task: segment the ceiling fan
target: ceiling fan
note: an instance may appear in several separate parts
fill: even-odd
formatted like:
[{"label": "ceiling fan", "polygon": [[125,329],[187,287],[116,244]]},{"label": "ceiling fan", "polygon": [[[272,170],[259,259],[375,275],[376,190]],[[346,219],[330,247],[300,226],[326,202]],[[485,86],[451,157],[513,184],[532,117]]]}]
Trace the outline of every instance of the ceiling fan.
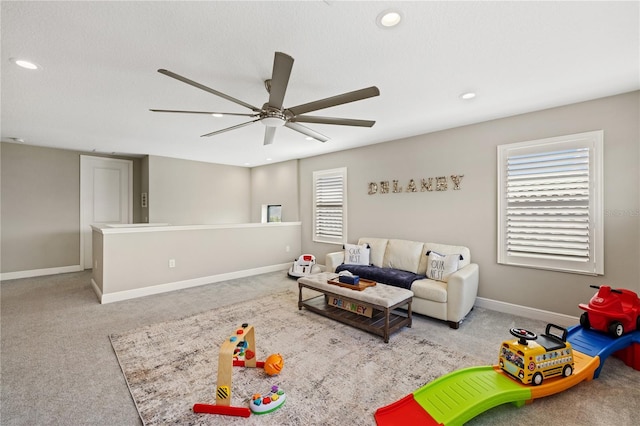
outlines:
[{"label": "ceiling fan", "polygon": [[159,69],[158,72],[165,75],[228,100],[251,110],[251,113],[236,113],[172,110],[149,109],[154,112],[200,114],[208,114],[216,116],[242,116],[251,117],[250,121],[202,135],[202,137],[208,137],[249,125],[259,121],[265,126],[264,145],[273,144],[276,128],[284,126],[301,133],[309,137],[325,143],[329,138],[299,123],[309,123],[369,127],[374,125],[376,121],[314,116],[305,115],[307,113],[339,105],[374,97],[379,95],[379,89],[374,86],[287,108],[282,107],[294,60],[291,56],[276,51],[271,79],[265,81],[265,87],[269,95],[268,102],[259,108],[196,82],[165,69]]}]

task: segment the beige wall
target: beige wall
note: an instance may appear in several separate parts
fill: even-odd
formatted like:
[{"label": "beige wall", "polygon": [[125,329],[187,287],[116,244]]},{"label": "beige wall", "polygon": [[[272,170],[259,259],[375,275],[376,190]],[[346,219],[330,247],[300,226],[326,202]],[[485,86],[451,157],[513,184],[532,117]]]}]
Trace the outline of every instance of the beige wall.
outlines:
[{"label": "beige wall", "polygon": [[[640,91],[621,95],[462,127],[371,146],[300,160],[300,219],[302,223],[302,250],[323,259],[326,253],[341,248],[337,246],[311,242],[311,203],[312,171],[345,166],[348,170],[348,240],[353,243],[361,236],[389,237],[463,245],[471,249],[472,261],[480,265],[480,297],[576,316],[581,312],[577,307],[578,303],[588,301],[593,294],[590,284],[608,284],[640,291],[640,219],[639,215],[640,137],[638,126]],[[595,277],[500,265],[496,264],[497,242],[496,158],[497,145],[588,131],[604,129],[605,277]],[[367,195],[367,183],[397,179],[405,190],[409,179],[464,174],[460,191],[451,190],[440,192],[397,193]]]},{"label": "beige wall", "polygon": [[[79,178],[79,156],[95,154],[7,143],[2,143],[0,151],[1,163],[1,234],[0,273],[54,269],[79,264]],[[284,206],[285,221],[297,221],[297,160],[258,169],[253,180],[251,169],[153,156],[134,159],[134,192],[133,196],[134,222],[165,222],[175,224],[212,224],[260,222],[260,203],[275,200]],[[149,208],[143,209],[140,202],[140,192],[148,192]],[[251,198],[252,193],[257,194],[257,201]],[[258,219],[252,220],[252,214],[256,214]],[[250,207],[253,200],[257,208]]]},{"label": "beige wall", "polygon": [[277,204],[282,205],[282,222],[294,222],[299,220],[299,214],[298,207],[299,203],[298,196],[298,160],[292,160],[286,162],[251,168],[251,222],[257,223],[261,221],[261,211],[262,205]]},{"label": "beige wall", "polygon": [[149,177],[149,223],[168,223],[172,225],[246,223],[250,221],[250,170],[246,168],[155,156],[149,156],[148,163]]},{"label": "beige wall", "polygon": [[[97,239],[103,245],[99,250],[103,257],[95,258],[99,266],[91,273],[100,293],[102,301],[107,302],[205,284],[231,278],[250,275],[253,270],[255,273],[286,269],[292,260],[292,253],[300,252],[300,223],[288,223],[180,226],[111,229],[105,225],[94,231],[94,235],[102,233]],[[169,259],[175,260],[175,267],[169,268]]]},{"label": "beige wall", "polygon": [[[1,143],[1,210],[0,225],[2,229],[1,242],[1,273],[28,271],[79,265],[80,260],[80,155],[95,155],[90,153],[39,147],[17,144]],[[140,199],[140,159],[132,159],[134,164],[133,181],[134,201]],[[140,219],[140,202],[134,202],[134,222]]]},{"label": "beige wall", "polygon": [[[340,247],[311,242],[311,180],[313,171],[344,166],[348,168],[348,233],[350,243],[362,236],[385,236],[470,246],[473,261],[480,265],[480,297],[576,316],[580,313],[577,304],[588,300],[593,293],[588,284],[608,284],[640,291],[640,141],[639,118],[640,91],[620,95],[467,126],[352,150],[250,169],[155,157],[148,158],[149,221],[175,223],[241,223],[259,220],[258,210],[262,203],[299,204],[298,217],[288,217],[295,209],[283,208],[286,221],[302,221],[301,251],[315,254],[321,262],[325,254]],[[496,146],[503,144],[581,132],[604,129],[605,277],[594,277],[500,265],[496,264]],[[79,262],[79,152],[1,143],[2,272],[58,267]],[[464,173],[460,191],[428,192],[367,195],[367,183],[397,179],[405,189],[408,180]],[[134,198],[140,200],[140,179],[141,159],[134,162]],[[141,221],[140,202],[135,202],[134,220]],[[300,191],[290,182],[296,168]]]}]

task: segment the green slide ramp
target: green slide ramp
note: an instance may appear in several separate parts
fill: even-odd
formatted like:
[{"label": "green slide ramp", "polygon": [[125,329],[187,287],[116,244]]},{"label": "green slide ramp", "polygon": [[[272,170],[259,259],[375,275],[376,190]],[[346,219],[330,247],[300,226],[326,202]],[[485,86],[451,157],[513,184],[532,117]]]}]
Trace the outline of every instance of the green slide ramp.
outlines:
[{"label": "green slide ramp", "polygon": [[467,421],[492,408],[505,403],[512,402],[521,407],[526,401],[531,399],[531,392],[529,388],[495,371],[492,366],[481,366],[462,369],[443,376],[427,384],[413,393],[415,400],[438,422],[445,425],[462,425]]}]

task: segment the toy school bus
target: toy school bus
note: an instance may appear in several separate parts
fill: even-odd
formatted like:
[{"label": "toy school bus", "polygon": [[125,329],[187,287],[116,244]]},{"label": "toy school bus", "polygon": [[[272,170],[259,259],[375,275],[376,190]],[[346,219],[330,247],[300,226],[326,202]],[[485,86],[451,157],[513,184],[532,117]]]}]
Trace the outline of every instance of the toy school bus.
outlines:
[{"label": "toy school bus", "polygon": [[[503,341],[499,355],[499,364],[500,368],[524,384],[540,385],[546,378],[558,376],[568,377],[573,373],[574,365],[573,351],[570,343],[566,341],[567,329],[548,323],[544,335],[538,336],[534,333],[524,329],[512,328],[509,332],[519,339]],[[562,333],[558,334],[551,334],[551,327]]]}]

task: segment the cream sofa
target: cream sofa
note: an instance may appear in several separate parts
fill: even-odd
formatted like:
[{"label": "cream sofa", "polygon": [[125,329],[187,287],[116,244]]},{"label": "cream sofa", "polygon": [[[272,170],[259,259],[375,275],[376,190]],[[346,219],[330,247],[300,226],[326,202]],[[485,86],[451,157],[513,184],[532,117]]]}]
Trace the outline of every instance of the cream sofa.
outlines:
[{"label": "cream sofa", "polygon": [[[357,245],[368,245],[370,249],[369,263],[375,267],[398,269],[425,276],[428,268],[429,259],[426,253],[431,251],[444,255],[462,255],[457,265],[458,269],[444,281],[424,278],[413,281],[410,288],[414,293],[412,308],[413,312],[442,320],[447,321],[451,328],[457,329],[465,317],[473,307],[477,296],[479,276],[479,266],[470,262],[470,251],[468,247],[394,239],[372,238],[360,238]],[[335,272],[336,268],[344,263],[344,250],[327,254],[325,264],[326,272]],[[383,278],[377,281],[384,283]],[[349,269],[348,265],[342,267]]]}]

